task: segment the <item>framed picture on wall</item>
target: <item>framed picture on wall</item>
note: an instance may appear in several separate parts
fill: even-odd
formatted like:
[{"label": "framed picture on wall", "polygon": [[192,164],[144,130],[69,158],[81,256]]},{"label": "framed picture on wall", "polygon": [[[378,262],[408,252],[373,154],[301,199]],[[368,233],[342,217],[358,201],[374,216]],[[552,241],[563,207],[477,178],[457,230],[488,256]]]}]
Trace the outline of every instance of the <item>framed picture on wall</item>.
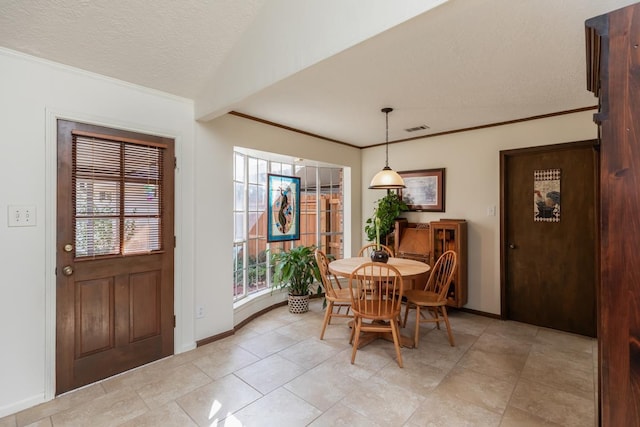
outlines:
[{"label": "framed picture on wall", "polygon": [[399,190],[399,194],[402,199],[407,205],[410,211],[425,212],[445,212],[445,168],[439,168],[437,169],[429,169],[398,172],[405,182],[406,188]]},{"label": "framed picture on wall", "polygon": [[287,176],[272,174],[268,174],[267,186],[268,198],[268,220],[267,241],[272,242],[294,240],[300,240],[300,177]]}]

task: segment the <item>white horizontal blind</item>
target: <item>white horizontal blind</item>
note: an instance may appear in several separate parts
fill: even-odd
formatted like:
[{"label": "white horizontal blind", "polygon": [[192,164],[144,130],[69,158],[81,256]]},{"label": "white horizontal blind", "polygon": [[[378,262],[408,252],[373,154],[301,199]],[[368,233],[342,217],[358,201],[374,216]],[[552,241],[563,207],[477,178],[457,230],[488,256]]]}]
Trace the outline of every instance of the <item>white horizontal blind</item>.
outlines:
[{"label": "white horizontal blind", "polygon": [[72,178],[75,245],[77,258],[137,254],[163,250],[161,237],[164,147],[115,140],[110,137],[88,136],[73,134],[73,167]]}]

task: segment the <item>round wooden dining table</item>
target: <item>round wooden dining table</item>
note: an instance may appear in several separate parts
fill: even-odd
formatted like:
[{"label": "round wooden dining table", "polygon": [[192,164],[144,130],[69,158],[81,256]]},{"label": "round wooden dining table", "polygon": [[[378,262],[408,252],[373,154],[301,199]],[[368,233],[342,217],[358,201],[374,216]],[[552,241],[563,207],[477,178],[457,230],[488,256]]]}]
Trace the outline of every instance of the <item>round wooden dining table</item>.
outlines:
[{"label": "round wooden dining table", "polygon": [[[430,266],[428,264],[418,261],[404,258],[390,257],[388,260],[387,264],[394,266],[400,273],[404,281],[418,279],[425,276],[426,273],[430,270]],[[337,276],[348,278],[356,267],[366,262],[371,262],[371,259],[367,257],[352,257],[332,261],[329,265],[330,272]]]},{"label": "round wooden dining table", "polygon": [[[400,273],[404,282],[410,282],[412,285],[405,285],[405,289],[413,287],[416,282],[422,285],[426,282],[426,276],[431,267],[427,264],[419,261],[409,259],[389,257],[387,264],[394,266]],[[335,260],[329,263],[329,270],[332,274],[342,277],[349,278],[352,272],[360,265],[366,262],[371,262],[371,259],[367,257],[353,257]],[[392,342],[391,333],[367,333],[360,341],[359,349],[377,338],[383,338]],[[402,334],[400,336],[400,346],[414,348],[414,338]]]}]

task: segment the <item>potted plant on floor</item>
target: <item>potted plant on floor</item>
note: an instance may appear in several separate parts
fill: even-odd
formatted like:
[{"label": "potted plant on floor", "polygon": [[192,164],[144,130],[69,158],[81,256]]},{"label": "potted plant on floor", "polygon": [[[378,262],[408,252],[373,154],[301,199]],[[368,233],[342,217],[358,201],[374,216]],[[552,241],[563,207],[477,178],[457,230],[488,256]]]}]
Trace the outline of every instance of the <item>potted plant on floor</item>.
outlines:
[{"label": "potted plant on floor", "polygon": [[[288,297],[289,311],[293,313],[301,313],[308,312],[309,296],[312,292],[314,282],[321,283],[321,279],[320,272],[315,259],[315,246],[298,246],[286,251],[275,252],[271,254],[271,261],[274,266],[274,273],[272,281],[272,289],[286,289],[288,292]],[[316,293],[321,294],[322,288],[318,284]]]}]

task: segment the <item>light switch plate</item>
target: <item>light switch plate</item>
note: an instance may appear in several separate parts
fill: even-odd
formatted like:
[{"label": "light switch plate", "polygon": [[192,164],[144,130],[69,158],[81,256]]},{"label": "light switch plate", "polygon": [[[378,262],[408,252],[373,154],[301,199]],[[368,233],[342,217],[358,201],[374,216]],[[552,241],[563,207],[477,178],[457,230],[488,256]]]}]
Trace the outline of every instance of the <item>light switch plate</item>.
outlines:
[{"label": "light switch plate", "polygon": [[36,209],[35,205],[9,205],[8,208],[8,227],[21,227],[36,226]]}]

